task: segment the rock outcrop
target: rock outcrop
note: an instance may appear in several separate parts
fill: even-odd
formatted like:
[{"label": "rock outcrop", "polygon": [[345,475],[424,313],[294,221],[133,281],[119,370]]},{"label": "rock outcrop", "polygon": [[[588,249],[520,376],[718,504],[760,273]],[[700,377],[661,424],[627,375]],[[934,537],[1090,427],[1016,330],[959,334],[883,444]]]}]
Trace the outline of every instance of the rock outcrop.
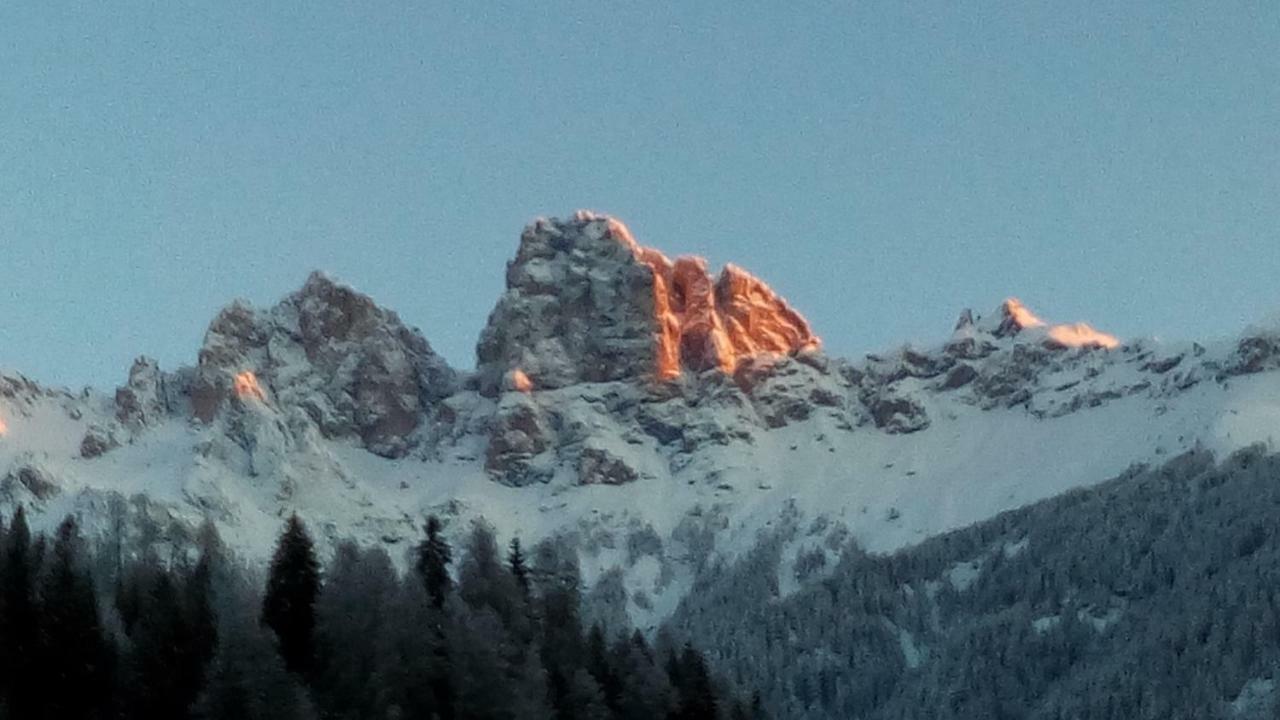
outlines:
[{"label": "rock outcrop", "polygon": [[134,430],[157,423],[167,417],[169,410],[167,395],[167,379],[154,359],[144,356],[136,359],[130,369],[127,383],[116,390],[115,397],[116,419],[126,427]]},{"label": "rock outcrop", "polygon": [[240,301],[221,311],[208,329],[190,391],[193,417],[210,423],[233,397],[254,396],[258,401],[302,408],[326,437],[358,436],[370,452],[389,457],[402,456],[411,446],[411,436],[438,402],[458,389],[457,375],[417,331],[404,325],[395,313],[378,307],[370,298],[315,272],[299,290],[268,311],[259,311]]},{"label": "rock outcrop", "polygon": [[[465,381],[436,354],[421,334],[367,297],[316,272],[301,289],[267,310],[236,301],[218,314],[208,329],[196,368],[166,374],[151,360],[140,357],[114,398],[115,421],[87,427],[78,451],[83,459],[94,459],[167,417],[189,416],[215,430],[202,451],[256,478],[285,477],[297,456],[320,468],[332,464],[317,438],[357,438],[368,451],[394,459],[421,445],[421,456],[479,460],[492,479],[515,487],[575,476],[578,484],[626,484],[679,471],[710,449],[761,444],[772,430],[808,424],[825,428],[813,437],[865,427],[889,434],[920,433],[937,420],[931,393],[947,394],[948,402],[1055,417],[1140,392],[1178,392],[1208,376],[1208,367],[1182,371],[1180,360],[1119,346],[1117,339],[1083,324],[1050,325],[1012,298],[985,319],[963,312],[948,343],[930,348],[907,347],[854,364],[826,357],[809,323],[765,283],[733,264],[713,275],[702,257],[669,257],[636,242],[622,222],[583,211],[568,219],[539,219],[524,229],[516,255],[507,265],[506,287],[478,341],[476,374]],[[1233,364],[1212,369],[1241,375],[1275,366],[1280,345],[1260,336],[1242,343]],[[1102,365],[1133,361],[1141,371],[1125,384],[1099,380]],[[0,394],[16,395],[21,383],[0,383]]]},{"label": "rock outcrop", "polygon": [[820,343],[805,320],[763,282],[731,264],[713,278],[704,259],[687,256],[672,261],[656,250],[640,246],[620,221],[581,211],[569,220],[539,220],[525,229],[516,258],[507,267],[507,288],[482,334],[477,353],[481,392],[491,395],[517,384],[519,390],[556,389],[582,382],[677,378],[685,369],[694,373],[716,368],[731,375],[743,360],[769,354],[784,356],[817,349]]}]

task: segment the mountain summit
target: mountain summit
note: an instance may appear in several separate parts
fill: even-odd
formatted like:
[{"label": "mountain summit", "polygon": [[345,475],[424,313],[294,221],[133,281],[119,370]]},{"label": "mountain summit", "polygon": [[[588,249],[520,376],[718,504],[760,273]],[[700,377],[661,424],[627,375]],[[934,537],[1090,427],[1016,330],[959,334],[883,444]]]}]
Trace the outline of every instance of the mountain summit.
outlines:
[{"label": "mountain summit", "polygon": [[746,360],[766,355],[786,356],[817,349],[820,343],[803,317],[760,280],[732,264],[713,279],[703,258],[682,255],[673,262],[657,250],[639,245],[620,221],[581,210],[569,220],[538,220],[523,231],[517,257],[507,267],[507,288],[482,334],[477,353],[481,390],[491,396],[501,389],[555,389],[583,382],[603,382],[641,378],[674,379],[685,370],[696,372],[716,368],[731,375]]},{"label": "mountain summit", "polygon": [[77,513],[92,531],[120,527],[180,549],[198,523],[212,518],[240,551],[257,558],[266,552],[281,516],[298,511],[328,544],[348,536],[404,552],[428,512],[459,526],[480,516],[531,541],[556,537],[578,549],[586,581],[641,624],[666,616],[714,560],[742,555],[765,534],[787,530],[778,593],[795,587],[794,566],[831,567],[852,539],[869,551],[887,551],[1194,447],[1223,452],[1271,438],[1280,397],[1280,329],[1258,327],[1237,341],[1205,345],[1122,341],[1088,326],[1048,324],[1014,299],[984,316],[965,310],[952,333],[931,346],[903,346],[855,360],[829,357],[807,321],[761,280],[732,265],[713,275],[698,257],[671,258],[640,244],[613,218],[582,211],[567,219],[537,220],[524,230],[501,295],[481,335],[474,372],[450,368],[421,333],[368,297],[320,273],[269,309],[234,301],[212,320],[194,366],[169,370],[141,357],[114,394],[50,389],[17,374],[0,374],[0,511],[22,503],[39,519]]}]

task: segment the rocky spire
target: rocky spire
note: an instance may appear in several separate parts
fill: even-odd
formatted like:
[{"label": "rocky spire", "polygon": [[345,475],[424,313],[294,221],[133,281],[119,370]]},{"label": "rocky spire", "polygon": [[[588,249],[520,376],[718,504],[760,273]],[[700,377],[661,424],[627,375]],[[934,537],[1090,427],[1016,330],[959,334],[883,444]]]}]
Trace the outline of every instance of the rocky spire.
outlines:
[{"label": "rocky spire", "polygon": [[267,311],[237,301],[220,312],[207,330],[191,392],[193,417],[210,423],[229,401],[254,401],[302,408],[328,437],[358,435],[370,451],[387,456],[400,456],[409,448],[409,436],[419,427],[431,406],[457,389],[457,374],[435,353],[420,332],[403,324],[395,313],[377,306],[370,298],[317,272],[312,274],[301,289]]},{"label": "rocky spire", "polygon": [[713,277],[704,259],[686,255],[673,261],[656,250],[638,245],[625,226],[613,218],[581,211],[568,220],[539,220],[525,229],[517,255],[508,265],[506,290],[482,334],[477,353],[481,390],[491,395],[501,389],[553,389],[576,383],[639,379],[673,379],[686,370],[698,372],[712,368],[732,374],[743,360],[764,355],[789,355],[818,349],[820,342],[805,320],[762,281],[732,264]]}]

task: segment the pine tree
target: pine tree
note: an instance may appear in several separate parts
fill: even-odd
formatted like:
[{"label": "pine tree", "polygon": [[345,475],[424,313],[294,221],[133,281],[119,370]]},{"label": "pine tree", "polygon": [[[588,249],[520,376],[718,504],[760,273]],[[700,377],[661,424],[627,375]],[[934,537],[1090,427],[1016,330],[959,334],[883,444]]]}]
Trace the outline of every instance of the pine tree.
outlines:
[{"label": "pine tree", "polygon": [[446,602],[452,583],[449,572],[449,566],[452,561],[452,549],[442,535],[443,525],[437,516],[429,515],[425,529],[426,536],[417,549],[416,570],[426,592],[437,623],[432,629],[432,640],[436,655],[432,664],[436,671],[427,681],[432,689],[433,703],[440,718],[448,720],[454,717],[454,703],[455,691],[451,675],[452,662],[450,657],[448,623],[450,619]]},{"label": "pine tree", "polygon": [[530,596],[531,586],[529,578],[529,571],[526,559],[523,553],[521,543],[518,537],[513,537],[509,545],[509,550],[507,560],[509,569],[527,602]]},{"label": "pine tree", "polygon": [[281,655],[289,671],[306,677],[311,672],[314,656],[315,604],[321,588],[320,572],[312,540],[296,512],[290,518],[279,540],[271,563],[261,616],[262,623],[273,630],[277,637]]},{"label": "pine tree", "polygon": [[411,575],[398,582],[397,590],[389,601],[383,631],[380,636],[375,673],[379,680],[378,717],[420,718],[447,717],[447,713],[438,709],[437,696],[442,689],[447,697],[447,670],[440,665],[447,656],[440,647],[441,637],[435,630],[441,626],[440,613],[432,604],[421,581]]},{"label": "pine tree", "polygon": [[621,681],[615,670],[603,629],[599,624],[595,624],[587,634],[587,648],[586,667],[599,686],[607,706],[614,712],[618,711],[622,690]]},{"label": "pine tree", "polygon": [[[37,661],[41,670],[41,681],[56,690],[43,698],[46,716],[69,719],[105,716],[111,695],[112,653],[99,622],[97,600],[92,581],[84,567],[85,562],[78,528],[73,518],[67,517],[58,529],[50,567],[41,584],[42,613],[46,622],[42,623],[41,652]],[[74,687],[74,692],[57,691]]]},{"label": "pine tree", "polygon": [[212,588],[214,569],[221,561],[217,555],[221,545],[212,545],[206,542],[199,560],[186,579],[183,590],[182,607],[186,635],[190,640],[183,650],[181,661],[181,685],[185,696],[195,698],[204,683],[208,667],[215,653],[218,641],[217,628],[217,618],[212,603]]},{"label": "pine tree", "polygon": [[[590,673],[580,668],[574,673],[569,682],[565,706],[561,712],[561,717],[567,720],[607,720],[610,716],[600,687]],[[714,720],[714,716],[709,716],[708,720]]]},{"label": "pine tree", "polygon": [[287,671],[274,645],[271,630],[256,622],[250,597],[233,597],[228,605],[227,616],[220,618],[218,649],[210,665],[205,686],[192,711],[192,716],[200,720],[314,720],[316,715],[307,695],[296,675]]},{"label": "pine tree", "polygon": [[466,540],[465,551],[458,570],[458,595],[466,604],[475,609],[487,607],[493,610],[501,620],[504,630],[523,644],[531,639],[529,624],[529,611],[524,595],[508,566],[504,564],[492,529],[487,523],[476,521]]},{"label": "pine tree", "polygon": [[8,696],[4,705],[12,718],[35,717],[39,700],[37,669],[31,661],[38,651],[39,629],[39,615],[34,585],[38,561],[23,507],[19,506],[14,515],[3,551],[3,573],[0,577],[0,637],[5,642],[0,649],[0,684],[0,697]]},{"label": "pine tree", "polygon": [[427,536],[418,547],[417,570],[424,583],[429,596],[436,609],[442,609],[451,586],[451,581],[448,568],[452,560],[451,548],[442,536],[442,524],[437,516],[431,514],[428,518],[425,530]]},{"label": "pine tree", "polygon": [[678,676],[673,681],[679,694],[679,707],[676,717],[680,720],[699,720],[718,717],[719,701],[704,657],[690,645],[686,644],[678,659]]},{"label": "pine tree", "polygon": [[572,717],[572,706],[569,696],[573,689],[573,681],[576,671],[583,667],[584,657],[581,618],[581,576],[575,551],[559,542],[549,541],[539,544],[535,553],[535,568],[539,605],[539,617],[542,623],[541,649],[543,664],[547,673],[552,704],[560,717]]},{"label": "pine tree", "polygon": [[611,662],[621,686],[617,715],[622,720],[648,720],[652,718],[667,718],[673,708],[673,696],[670,681],[663,669],[656,665],[653,653],[643,635],[637,629],[630,638],[618,638],[611,651]]},{"label": "pine tree", "polygon": [[316,661],[314,695],[321,711],[329,718],[361,718],[377,716],[380,677],[376,677],[380,639],[384,633],[385,601],[397,590],[397,578],[390,559],[381,547],[363,551],[350,540],[339,544],[325,577],[325,583],[316,604]]}]

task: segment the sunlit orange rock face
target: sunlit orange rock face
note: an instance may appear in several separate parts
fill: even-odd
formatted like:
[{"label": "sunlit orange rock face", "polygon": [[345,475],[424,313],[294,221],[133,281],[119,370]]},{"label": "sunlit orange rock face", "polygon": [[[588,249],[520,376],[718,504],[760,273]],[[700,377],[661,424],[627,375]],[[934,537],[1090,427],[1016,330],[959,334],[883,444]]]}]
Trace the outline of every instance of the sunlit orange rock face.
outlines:
[{"label": "sunlit orange rock face", "polygon": [[5,437],[8,433],[8,427],[6,422],[3,417],[0,417],[0,437]]},{"label": "sunlit orange rock face", "polygon": [[1043,329],[1046,334],[1046,345],[1064,348],[1094,348],[1113,349],[1119,347],[1120,343],[1115,336],[1099,331],[1084,323],[1049,325],[1039,318],[1016,298],[1008,298],[1002,306],[1002,312],[1005,318],[997,334],[1014,334],[1022,330],[1033,329]]},{"label": "sunlit orange rock face", "polygon": [[654,271],[654,315],[659,329],[654,373],[663,380],[677,377],[683,369],[702,371],[714,368],[732,374],[742,360],[768,354],[784,355],[817,348],[821,343],[803,317],[788,306],[767,284],[736,266],[727,264],[717,280],[709,273],[706,260],[695,256],[681,256],[672,262],[654,249],[639,247],[636,255]]},{"label": "sunlit orange rock face", "polygon": [[732,265],[713,276],[702,258],[685,256],[672,260],[657,250],[639,245],[623,224],[610,217],[582,211],[567,219],[539,219],[525,229],[515,258],[508,264],[506,291],[491,314],[476,350],[480,391],[490,395],[521,389],[512,384],[512,372],[519,369],[539,391],[585,382],[675,378],[685,371],[719,370],[731,374],[744,360],[765,355],[787,355],[819,347],[819,341],[803,318],[761,280]]},{"label": "sunlit orange rock face", "polygon": [[242,400],[252,398],[264,403],[266,402],[266,396],[254,372],[246,370],[239,373],[234,377],[233,390],[236,396]]},{"label": "sunlit orange rock face", "polygon": [[514,369],[510,375],[510,388],[518,392],[528,393],[533,391],[534,387],[532,382],[526,373],[519,369]]},{"label": "sunlit orange rock face", "polygon": [[610,234],[632,250],[636,258],[653,271],[654,318],[657,328],[654,373],[659,379],[674,379],[685,369],[698,372],[714,368],[732,374],[743,360],[764,355],[787,355],[818,348],[821,341],[812,331],[807,321],[761,280],[736,265],[727,264],[716,279],[709,273],[707,261],[699,256],[680,256],[673,262],[656,249],[640,246],[622,223],[609,218]]}]

